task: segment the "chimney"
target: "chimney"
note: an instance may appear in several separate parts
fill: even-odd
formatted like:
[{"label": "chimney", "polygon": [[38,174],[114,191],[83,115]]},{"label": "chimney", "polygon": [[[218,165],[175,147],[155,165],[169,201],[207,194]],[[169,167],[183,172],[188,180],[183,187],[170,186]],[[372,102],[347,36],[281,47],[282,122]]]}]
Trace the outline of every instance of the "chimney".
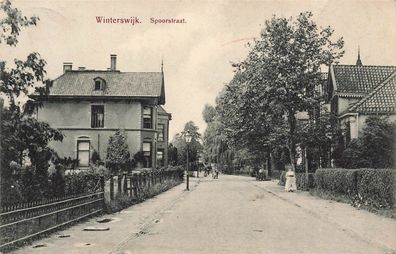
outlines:
[{"label": "chimney", "polygon": [[111,56],[111,62],[110,71],[116,71],[116,65],[117,55],[113,54],[109,55]]},{"label": "chimney", "polygon": [[66,71],[71,71],[72,69],[72,63],[70,62],[64,62],[63,65],[63,73],[68,72]]},{"label": "chimney", "polygon": [[79,72],[80,71],[83,71],[87,69],[84,67],[78,67]]}]

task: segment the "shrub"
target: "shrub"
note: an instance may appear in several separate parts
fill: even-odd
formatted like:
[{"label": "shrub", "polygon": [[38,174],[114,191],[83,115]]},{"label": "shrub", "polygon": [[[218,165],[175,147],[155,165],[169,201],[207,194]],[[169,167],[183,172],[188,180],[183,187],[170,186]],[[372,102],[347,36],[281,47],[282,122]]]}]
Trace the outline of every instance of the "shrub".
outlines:
[{"label": "shrub", "polygon": [[107,148],[106,161],[106,166],[111,169],[112,173],[119,173],[120,170],[127,170],[131,163],[130,155],[127,142],[127,133],[123,130],[117,130],[113,136],[110,136]]},{"label": "shrub", "polygon": [[395,203],[396,179],[396,171],[393,169],[362,169],[357,171],[357,189],[358,193],[357,200],[355,200],[355,205],[362,205],[372,207],[378,209],[388,209],[394,207]]},{"label": "shrub", "polygon": [[85,193],[91,193],[99,190],[101,186],[100,185],[100,179],[101,175],[99,174],[94,174],[87,172],[82,171],[82,172],[70,174],[65,176],[65,194],[68,195],[75,195]]},{"label": "shrub", "polygon": [[312,173],[308,173],[308,181],[307,183],[306,173],[297,173],[296,175],[296,179],[297,189],[300,190],[307,190],[311,188],[315,187],[314,174]]},{"label": "shrub", "polygon": [[129,196],[126,194],[120,194],[122,195],[117,194],[114,200],[105,201],[105,211],[108,213],[112,213],[117,212],[123,209],[132,205],[143,201],[154,196],[166,191],[177,185],[181,183],[181,180],[166,179],[162,182],[149,187],[145,187],[142,191],[138,200],[133,197]]},{"label": "shrub", "polygon": [[348,145],[345,150],[341,151],[342,142],[338,142],[340,146],[333,153],[333,157],[338,160],[335,160],[336,165],[345,168],[385,168],[394,166],[393,154],[392,152],[394,148],[393,146],[395,142],[395,129],[396,124],[395,122],[391,123],[387,117],[371,116],[365,120],[365,126],[362,131],[362,133],[358,138],[351,141]]},{"label": "shrub", "polygon": [[396,171],[393,169],[346,169],[337,168],[333,169],[318,169],[315,174],[315,179],[316,187],[319,192],[326,192],[332,195],[341,196],[353,205],[358,207],[363,206],[376,209],[389,209],[394,207],[395,203],[396,179]]},{"label": "shrub", "polygon": [[352,196],[356,195],[357,191],[356,186],[356,170],[348,169],[333,168],[331,169],[318,169],[315,174],[315,183],[317,188],[322,190],[329,191],[336,194],[348,196]]}]

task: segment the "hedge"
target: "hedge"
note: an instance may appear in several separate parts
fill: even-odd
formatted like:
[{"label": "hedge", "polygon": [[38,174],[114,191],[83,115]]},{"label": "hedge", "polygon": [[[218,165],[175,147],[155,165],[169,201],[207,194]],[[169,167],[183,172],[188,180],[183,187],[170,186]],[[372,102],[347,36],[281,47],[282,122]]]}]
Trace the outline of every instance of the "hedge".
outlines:
[{"label": "hedge", "polygon": [[322,190],[328,191],[334,194],[350,197],[357,195],[356,171],[357,173],[357,169],[349,170],[337,168],[332,168],[330,169],[318,169],[315,173],[315,178],[316,188]]},{"label": "hedge", "polygon": [[[300,190],[307,190],[310,188],[311,188],[315,187],[314,174],[312,173],[308,173],[308,182],[307,182],[305,173],[296,173],[296,181],[297,189]],[[280,175],[279,181],[278,184],[284,186],[286,181],[286,171],[282,171],[282,172]]]},{"label": "hedge", "polygon": [[361,205],[378,209],[388,209],[393,208],[395,204],[396,178],[396,170],[392,169],[350,169],[332,168],[330,169],[318,169],[315,174],[315,181],[317,190],[328,192],[332,194],[345,197],[352,205],[360,207]]},{"label": "hedge", "polygon": [[85,193],[91,193],[100,190],[100,175],[82,171],[82,172],[75,173],[67,175],[66,174],[64,178],[65,184],[65,194],[68,195],[75,195]]}]

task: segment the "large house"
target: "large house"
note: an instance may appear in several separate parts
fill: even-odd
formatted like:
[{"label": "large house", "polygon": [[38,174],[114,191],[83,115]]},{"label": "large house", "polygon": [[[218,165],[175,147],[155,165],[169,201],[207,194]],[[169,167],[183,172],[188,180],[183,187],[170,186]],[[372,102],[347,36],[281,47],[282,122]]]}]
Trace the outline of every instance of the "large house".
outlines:
[{"label": "large house", "polygon": [[347,138],[347,143],[350,139],[357,138],[365,125],[365,121],[369,115],[384,115],[388,116],[390,121],[396,121],[396,66],[367,66],[363,65],[360,59],[360,54],[358,54],[358,59],[355,65],[331,65],[329,71],[329,77],[327,85],[327,102],[330,103],[331,110],[338,118],[340,127],[343,128]]},{"label": "large house", "polygon": [[79,67],[77,71],[72,69],[72,63],[64,63],[63,69],[64,73],[54,80],[48,96],[39,98],[43,105],[37,109],[37,116],[39,120],[48,122],[51,126],[60,130],[65,136],[63,142],[56,142],[50,143],[60,157],[69,157],[78,159],[80,168],[89,166],[93,152],[97,150],[101,159],[105,159],[109,137],[114,134],[116,130],[123,129],[127,134],[127,141],[131,156],[142,150],[145,158],[143,168],[154,168],[168,165],[167,155],[169,120],[171,120],[171,114],[167,113],[161,105],[165,105],[165,98],[164,75],[162,67],[160,72],[122,72],[116,69],[116,55],[111,55],[111,67],[107,70],[89,70]]}]

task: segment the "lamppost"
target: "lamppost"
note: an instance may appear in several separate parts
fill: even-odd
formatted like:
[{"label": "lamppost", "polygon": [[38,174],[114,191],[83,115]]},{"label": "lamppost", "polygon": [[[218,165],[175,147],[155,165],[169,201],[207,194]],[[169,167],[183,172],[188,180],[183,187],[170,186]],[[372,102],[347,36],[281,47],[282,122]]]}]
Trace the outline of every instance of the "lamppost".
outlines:
[{"label": "lamppost", "polygon": [[189,131],[187,131],[185,135],[185,139],[187,146],[187,166],[186,170],[187,174],[186,179],[186,190],[189,190],[189,144],[191,141],[192,137]]}]

